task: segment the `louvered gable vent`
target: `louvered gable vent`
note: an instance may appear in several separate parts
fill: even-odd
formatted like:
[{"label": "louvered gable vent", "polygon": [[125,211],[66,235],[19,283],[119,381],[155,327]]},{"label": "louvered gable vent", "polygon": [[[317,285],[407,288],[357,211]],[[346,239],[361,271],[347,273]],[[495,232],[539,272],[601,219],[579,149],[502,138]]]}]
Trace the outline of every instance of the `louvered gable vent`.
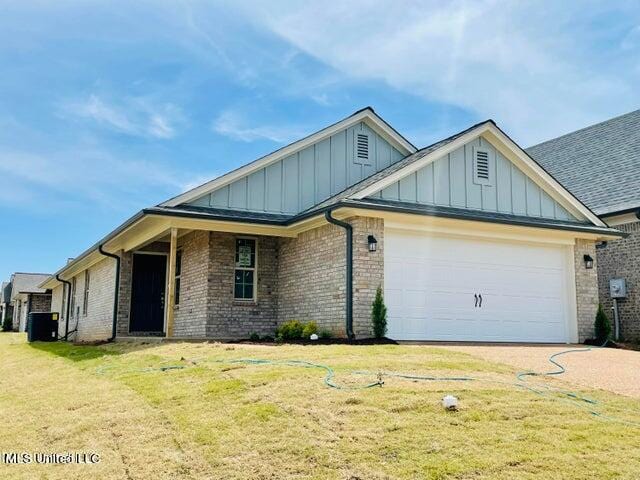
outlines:
[{"label": "louvered gable vent", "polygon": [[474,182],[478,184],[483,184],[487,185],[491,183],[491,178],[490,159],[489,152],[485,150],[475,149],[474,168]]},{"label": "louvered gable vent", "polygon": [[371,139],[369,134],[364,132],[355,132],[354,137],[354,163],[358,164],[367,165],[371,165],[370,145]]},{"label": "louvered gable vent", "polygon": [[369,154],[368,149],[369,151],[369,140],[367,134],[357,134],[357,157],[360,159],[368,159]]}]

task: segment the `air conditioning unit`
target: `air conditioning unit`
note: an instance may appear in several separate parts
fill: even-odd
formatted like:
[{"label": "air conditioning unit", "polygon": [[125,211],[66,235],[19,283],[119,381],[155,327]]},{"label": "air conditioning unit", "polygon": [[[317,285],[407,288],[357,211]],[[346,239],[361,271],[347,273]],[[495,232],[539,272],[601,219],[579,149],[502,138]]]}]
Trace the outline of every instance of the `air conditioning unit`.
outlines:
[{"label": "air conditioning unit", "polygon": [[41,341],[56,341],[58,338],[58,326],[59,314],[56,312],[30,312],[28,315],[27,324],[28,342]]}]

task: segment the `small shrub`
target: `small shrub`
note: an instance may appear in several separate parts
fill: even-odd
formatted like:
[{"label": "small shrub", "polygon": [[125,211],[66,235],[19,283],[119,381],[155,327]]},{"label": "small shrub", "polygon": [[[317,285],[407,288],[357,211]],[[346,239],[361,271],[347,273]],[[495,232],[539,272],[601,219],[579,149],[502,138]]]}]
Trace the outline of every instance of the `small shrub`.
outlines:
[{"label": "small shrub", "polygon": [[2,324],[2,331],[7,332],[9,332],[13,330],[13,325],[12,318],[11,316],[7,316],[4,320]]},{"label": "small shrub", "polygon": [[319,332],[319,338],[324,340],[329,339],[332,337],[332,333],[330,330],[324,329]]},{"label": "small shrub", "polygon": [[276,331],[276,337],[280,336],[284,340],[291,340],[298,339],[302,338],[303,334],[304,327],[303,323],[298,320],[291,320],[282,324]]},{"label": "small shrub", "polygon": [[259,341],[260,339],[260,335],[256,332],[252,332],[249,337],[250,340],[253,341]]},{"label": "small shrub", "polygon": [[604,310],[602,304],[599,305],[594,324],[596,340],[601,344],[608,340],[611,334],[611,323]]},{"label": "small shrub", "polygon": [[371,315],[374,337],[379,339],[385,337],[387,330],[387,309],[384,303],[381,287],[378,287],[374,301],[372,305],[372,311]]},{"label": "small shrub", "polygon": [[312,334],[316,334],[318,332],[318,328],[316,323],[312,321],[306,324],[303,329],[302,336],[305,339],[309,339]]}]

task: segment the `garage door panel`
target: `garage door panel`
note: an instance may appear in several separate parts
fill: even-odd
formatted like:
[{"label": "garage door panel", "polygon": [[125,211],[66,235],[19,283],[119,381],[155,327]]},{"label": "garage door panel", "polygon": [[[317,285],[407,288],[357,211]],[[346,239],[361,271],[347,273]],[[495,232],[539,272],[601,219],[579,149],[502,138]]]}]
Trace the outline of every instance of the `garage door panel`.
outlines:
[{"label": "garage door panel", "polygon": [[[566,275],[567,253],[562,247],[442,237],[422,233],[391,231],[385,233],[385,292],[389,315],[389,334],[391,338],[413,340],[442,340],[562,342],[567,341],[567,309]],[[475,293],[482,295],[482,307],[475,307]]]}]

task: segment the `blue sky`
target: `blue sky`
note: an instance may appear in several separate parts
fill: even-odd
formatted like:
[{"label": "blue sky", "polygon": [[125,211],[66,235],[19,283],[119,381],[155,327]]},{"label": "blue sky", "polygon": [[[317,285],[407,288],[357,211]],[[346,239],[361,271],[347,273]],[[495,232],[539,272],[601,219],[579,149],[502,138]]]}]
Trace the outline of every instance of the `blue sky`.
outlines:
[{"label": "blue sky", "polygon": [[158,203],[369,105],[419,147],[491,117],[524,147],[640,107],[640,4],[636,1],[526,2],[475,1],[465,2],[393,1],[316,2],[94,1],[5,1],[0,7],[0,279],[15,271],[52,272],[141,208]]}]

